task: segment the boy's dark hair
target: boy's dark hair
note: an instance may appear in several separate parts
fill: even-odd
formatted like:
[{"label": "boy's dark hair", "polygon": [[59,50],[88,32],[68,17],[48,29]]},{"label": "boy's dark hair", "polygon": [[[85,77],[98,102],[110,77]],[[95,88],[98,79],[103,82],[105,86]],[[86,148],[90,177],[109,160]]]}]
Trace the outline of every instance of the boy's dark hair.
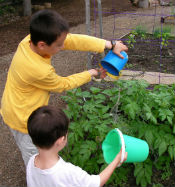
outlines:
[{"label": "boy's dark hair", "polygon": [[63,19],[62,16],[55,11],[53,10],[46,9],[37,12],[34,14],[33,15],[30,22],[30,28],[31,40],[35,46],[40,41],[44,41],[47,45],[51,45],[63,32],[68,32],[69,30],[69,26],[66,20]]},{"label": "boy's dark hair", "polygon": [[66,135],[68,131],[69,121],[68,117],[65,114],[62,110],[57,108],[53,106],[43,106],[41,107],[40,107],[34,111],[33,111],[28,120],[27,124],[28,132],[31,137],[34,144],[39,147],[48,149],[53,146],[53,145],[57,139],[61,137]]}]

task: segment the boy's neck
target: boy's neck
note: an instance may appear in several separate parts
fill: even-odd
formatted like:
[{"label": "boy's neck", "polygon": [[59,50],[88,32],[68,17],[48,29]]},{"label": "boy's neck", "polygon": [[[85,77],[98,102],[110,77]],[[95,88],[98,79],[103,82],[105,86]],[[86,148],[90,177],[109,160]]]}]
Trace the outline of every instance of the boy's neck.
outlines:
[{"label": "boy's neck", "polygon": [[31,50],[39,55],[44,58],[49,58],[51,57],[44,54],[42,54],[38,48],[37,49],[37,45],[36,47],[32,42],[31,40],[30,42],[30,46]]},{"label": "boy's neck", "polygon": [[57,163],[60,158],[59,159],[58,153],[52,150],[45,150],[45,149],[43,150],[39,149],[39,153],[35,158],[35,162],[34,160],[35,166],[36,167],[42,169],[42,170],[51,168],[52,167]]}]

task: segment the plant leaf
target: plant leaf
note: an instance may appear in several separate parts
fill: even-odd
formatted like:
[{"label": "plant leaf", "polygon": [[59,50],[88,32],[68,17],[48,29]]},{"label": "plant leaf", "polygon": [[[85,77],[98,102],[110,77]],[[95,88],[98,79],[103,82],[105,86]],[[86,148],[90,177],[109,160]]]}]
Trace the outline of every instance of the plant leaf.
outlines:
[{"label": "plant leaf", "polygon": [[159,150],[159,156],[161,156],[167,149],[167,145],[165,141],[163,141],[160,143]]},{"label": "plant leaf", "polygon": [[149,144],[150,145],[154,144],[153,143],[154,137],[151,129],[147,129],[149,130],[146,130],[145,135],[146,140]]}]

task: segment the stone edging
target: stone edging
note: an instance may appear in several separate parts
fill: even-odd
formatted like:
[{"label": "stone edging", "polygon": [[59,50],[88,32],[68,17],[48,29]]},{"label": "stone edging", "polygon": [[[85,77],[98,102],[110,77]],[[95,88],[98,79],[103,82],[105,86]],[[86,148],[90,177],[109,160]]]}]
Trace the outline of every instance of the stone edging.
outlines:
[{"label": "stone edging", "polygon": [[[175,84],[175,75],[173,74],[168,74],[157,72],[150,72],[134,71],[126,70],[122,70],[122,74],[119,79],[124,80],[141,80],[141,79],[145,80],[151,84],[166,84],[170,85],[171,84]],[[105,81],[114,81],[116,80],[110,77],[108,75],[105,79]]]}]

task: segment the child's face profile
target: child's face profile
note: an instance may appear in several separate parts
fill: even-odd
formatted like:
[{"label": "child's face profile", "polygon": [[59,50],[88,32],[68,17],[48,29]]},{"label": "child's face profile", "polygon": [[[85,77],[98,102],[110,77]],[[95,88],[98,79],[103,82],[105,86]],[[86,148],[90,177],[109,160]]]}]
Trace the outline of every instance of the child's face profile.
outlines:
[{"label": "child's face profile", "polygon": [[64,32],[61,34],[62,35],[58,37],[56,41],[55,41],[50,45],[45,44],[44,48],[43,48],[45,55],[50,56],[52,56],[59,52],[62,48],[63,50],[64,44],[64,42],[66,38],[67,34],[67,32]]}]

